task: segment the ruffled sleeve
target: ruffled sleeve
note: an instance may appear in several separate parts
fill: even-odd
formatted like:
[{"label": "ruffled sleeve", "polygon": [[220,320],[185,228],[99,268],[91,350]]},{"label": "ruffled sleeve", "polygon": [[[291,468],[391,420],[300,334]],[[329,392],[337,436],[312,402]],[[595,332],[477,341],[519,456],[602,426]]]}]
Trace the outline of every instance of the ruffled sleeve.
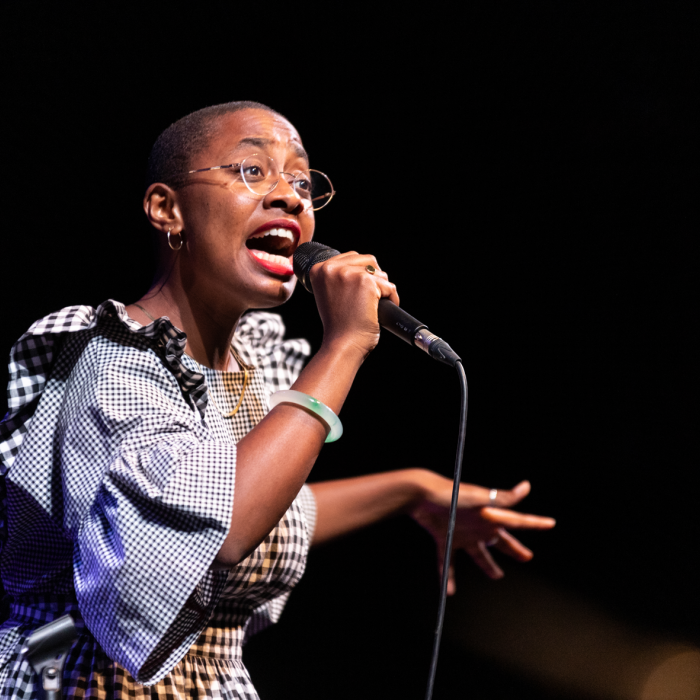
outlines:
[{"label": "ruffled sleeve", "polygon": [[310,344],[304,339],[284,339],[285,327],[282,318],[277,314],[266,312],[252,312],[243,316],[236,331],[233,343],[243,360],[261,369],[269,393],[289,389],[296,380],[311,352]]},{"label": "ruffled sleeve", "polygon": [[[64,400],[76,411],[67,411],[58,427],[62,434],[61,455],[71,505],[75,510],[74,581],[79,607],[89,629],[110,657],[125,666],[139,682],[155,682],[181,659],[207,623],[225,583],[225,573],[210,570],[228,532],[234,497],[236,446],[211,439],[199,417],[177,396],[178,388],[155,357],[142,358],[136,351],[122,354],[97,370],[94,358],[83,356],[74,370],[85,379],[73,383]],[[87,483],[85,464],[94,464],[95,487]],[[104,443],[104,449],[95,450],[85,436]],[[86,494],[94,492],[87,510]]]},{"label": "ruffled sleeve", "polygon": [[67,308],[35,324],[13,349],[11,365],[11,406],[0,432],[0,443],[8,512],[12,527],[1,557],[13,566],[4,568],[5,587],[14,595],[51,593],[61,589],[64,575],[72,575],[79,608],[88,628],[108,655],[129,671],[137,681],[148,684],[158,681],[180,660],[208,622],[228,574],[211,567],[228,532],[234,497],[236,446],[212,439],[204,420],[207,398],[203,377],[181,363],[186,338],[165,318],[139,330],[129,325],[123,305],[108,301],[96,310],[89,307]]}]

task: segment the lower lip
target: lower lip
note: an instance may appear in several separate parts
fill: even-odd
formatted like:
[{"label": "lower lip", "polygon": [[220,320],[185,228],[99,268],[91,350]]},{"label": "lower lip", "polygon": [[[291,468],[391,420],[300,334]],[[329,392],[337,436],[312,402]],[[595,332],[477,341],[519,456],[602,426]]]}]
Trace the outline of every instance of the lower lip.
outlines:
[{"label": "lower lip", "polygon": [[248,252],[255,262],[268,271],[274,274],[282,276],[290,277],[295,273],[291,264],[285,265],[281,265],[259,258],[250,251]]}]

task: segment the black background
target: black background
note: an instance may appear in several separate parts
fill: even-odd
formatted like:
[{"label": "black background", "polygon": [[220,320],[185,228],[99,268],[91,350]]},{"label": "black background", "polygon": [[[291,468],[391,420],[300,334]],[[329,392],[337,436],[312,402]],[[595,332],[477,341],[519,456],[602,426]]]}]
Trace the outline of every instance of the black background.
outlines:
[{"label": "black background", "polygon": [[[697,35],[694,17],[646,2],[614,3],[600,12],[583,3],[476,4],[417,12],[389,3],[364,14],[352,5],[255,7],[202,3],[178,12],[171,5],[145,4],[137,15],[106,7],[91,15],[76,6],[7,3],[3,10],[3,191],[0,284],[3,302],[0,350],[4,355],[33,320],[65,305],[137,300],[149,283],[152,260],[141,202],[145,163],[152,141],[174,120],[202,106],[238,99],[262,100],[287,116],[299,129],[314,166],[330,174],[338,196],[317,218],[316,239],[336,247],[374,253],[398,286],[404,306],[462,354],[470,381],[470,411],[464,480],[505,489],[528,477],[534,488],[523,508],[558,518],[555,531],[522,537],[537,555],[526,567],[505,561],[506,582],[486,583],[471,562],[458,557],[458,597],[450,604],[436,697],[504,698],[617,697],[580,682],[559,681],[493,651],[461,645],[459,628],[470,629],[470,604],[517,611],[492,621],[504,639],[527,638],[528,597],[516,598],[532,584],[601,613],[612,624],[648,639],[700,644],[697,597],[698,477],[696,450],[697,354],[692,274],[697,266],[697,162],[692,160],[698,75],[692,69]],[[245,657],[262,698],[422,698],[437,600],[437,575],[431,541],[413,522],[397,518],[312,553],[306,575],[278,626],[251,641]],[[360,373],[343,413],[345,437],[324,449],[312,476],[317,480],[422,464],[450,476],[457,432],[458,386],[455,374],[391,337],[385,337]],[[317,349],[321,331],[312,296],[300,289],[282,310],[290,335],[304,335]],[[602,665],[604,626],[586,648]],[[576,625],[563,614],[559,631],[576,647]]]}]

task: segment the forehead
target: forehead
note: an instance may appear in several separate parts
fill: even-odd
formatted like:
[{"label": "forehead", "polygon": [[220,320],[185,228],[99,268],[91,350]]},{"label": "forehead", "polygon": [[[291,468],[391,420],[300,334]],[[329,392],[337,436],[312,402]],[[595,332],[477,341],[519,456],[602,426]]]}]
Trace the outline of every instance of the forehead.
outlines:
[{"label": "forehead", "polygon": [[300,158],[308,160],[299,135],[293,125],[281,116],[265,110],[245,109],[224,116],[218,120],[216,130],[202,156],[208,160],[212,158],[227,158],[244,151],[262,151],[283,162]]}]

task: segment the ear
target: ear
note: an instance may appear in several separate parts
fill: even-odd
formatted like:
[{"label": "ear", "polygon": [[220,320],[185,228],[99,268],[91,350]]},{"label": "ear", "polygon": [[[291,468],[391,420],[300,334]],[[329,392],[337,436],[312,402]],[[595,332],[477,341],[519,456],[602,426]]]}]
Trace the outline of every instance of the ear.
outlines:
[{"label": "ear", "polygon": [[159,231],[166,233],[171,229],[174,234],[182,231],[184,226],[176,192],[170,187],[163,183],[153,183],[148,188],[145,194],[143,204],[144,210],[151,224]]}]

